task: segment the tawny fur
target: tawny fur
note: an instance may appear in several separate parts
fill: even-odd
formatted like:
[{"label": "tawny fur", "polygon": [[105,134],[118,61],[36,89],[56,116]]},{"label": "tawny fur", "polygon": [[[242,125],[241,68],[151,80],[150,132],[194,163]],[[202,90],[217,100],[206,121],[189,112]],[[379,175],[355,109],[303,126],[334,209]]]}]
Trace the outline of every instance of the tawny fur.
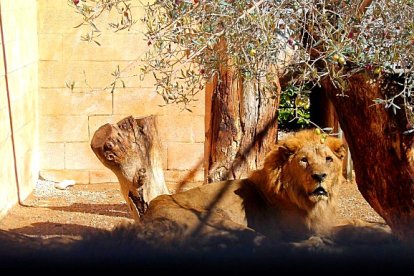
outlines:
[{"label": "tawny fur", "polygon": [[[142,218],[142,222],[149,222],[156,219],[166,219],[177,223],[183,226],[185,230],[185,235],[220,235],[235,230],[239,231],[256,232],[269,238],[291,240],[306,238],[312,235],[324,233],[330,229],[330,224],[334,219],[336,195],[336,189],[342,180],[342,159],[344,155],[344,147],[339,139],[331,137],[324,138],[313,130],[305,130],[290,136],[278,143],[266,157],[263,168],[252,173],[250,177],[246,179],[218,182],[195,188],[188,191],[172,195],[163,195],[155,198]],[[327,195],[315,195],[311,194],[320,186]],[[324,175],[324,179],[320,181],[315,180],[315,174]]]},{"label": "tawny fur", "polygon": [[[345,147],[339,139],[331,137],[324,138],[314,130],[306,130],[290,135],[276,145],[274,149],[268,154],[265,160],[263,169],[253,172],[249,178],[258,188],[262,193],[269,204],[290,210],[290,215],[294,215],[297,219],[301,220],[308,230],[317,234],[323,233],[329,231],[334,221],[336,211],[337,191],[339,186],[344,180],[342,173],[342,160],[345,155]],[[308,195],[319,185],[324,188],[328,193],[328,197],[309,197]],[[326,178],[321,183],[317,183],[312,177],[313,174],[326,174]]]}]

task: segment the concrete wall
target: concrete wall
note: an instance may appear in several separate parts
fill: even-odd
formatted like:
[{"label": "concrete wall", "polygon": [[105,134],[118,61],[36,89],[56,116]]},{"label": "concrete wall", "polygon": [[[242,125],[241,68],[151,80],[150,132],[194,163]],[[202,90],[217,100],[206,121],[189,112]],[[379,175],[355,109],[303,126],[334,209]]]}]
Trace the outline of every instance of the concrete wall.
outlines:
[{"label": "concrete wall", "polygon": [[[5,45],[0,45],[0,151],[0,218],[4,215],[10,207],[17,203],[19,193],[22,200],[31,192],[38,177],[39,168],[38,143],[38,115],[37,110],[38,99],[37,95],[38,89],[38,48],[37,25],[37,0],[0,0],[4,34]],[[3,46],[6,52],[7,76],[9,84],[10,107],[9,109],[5,78]],[[14,138],[16,165],[14,161],[13,142],[12,135]],[[16,183],[15,166],[18,172],[18,183]],[[12,127],[9,114],[12,114]]]},{"label": "concrete wall", "polygon": [[[47,179],[57,181],[65,179],[73,179],[80,183],[96,183],[117,181],[114,175],[97,160],[90,148],[90,141],[96,129],[107,122],[113,123],[129,115],[138,116],[157,115],[160,137],[164,149],[163,156],[165,176],[170,188],[174,189],[176,184],[185,179],[188,183],[187,187],[199,184],[203,179],[202,162],[204,146],[204,95],[200,95],[199,101],[191,113],[181,110],[175,106],[159,107],[164,103],[161,97],[154,92],[153,81],[150,77],[142,81],[137,77],[132,77],[125,80],[126,88],[119,87],[114,93],[101,90],[113,81],[111,74],[119,64],[121,70],[130,66],[126,71],[132,75],[138,73],[135,61],[141,58],[147,47],[142,35],[143,27],[140,21],[129,31],[115,33],[104,30],[99,40],[102,46],[81,41],[82,29],[73,27],[81,23],[80,19],[67,4],[67,0],[38,0],[39,76],[39,99],[41,150],[41,176]],[[138,6],[132,11],[136,19],[143,17],[143,8]],[[65,83],[75,81],[75,90],[68,89]],[[190,171],[195,168],[197,173],[186,179]]]}]

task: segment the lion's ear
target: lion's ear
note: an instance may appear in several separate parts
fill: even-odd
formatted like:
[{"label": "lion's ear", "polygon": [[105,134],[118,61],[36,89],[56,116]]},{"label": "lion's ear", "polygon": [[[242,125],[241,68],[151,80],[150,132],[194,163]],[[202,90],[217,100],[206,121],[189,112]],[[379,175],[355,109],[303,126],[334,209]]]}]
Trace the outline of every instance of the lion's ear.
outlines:
[{"label": "lion's ear", "polygon": [[302,146],[302,142],[298,139],[294,138],[289,138],[291,139],[287,139],[276,145],[278,149],[279,153],[280,156],[283,161],[288,161],[286,160],[290,157],[289,156],[297,152],[299,148],[303,147]]},{"label": "lion's ear", "polygon": [[336,156],[342,160],[345,156],[346,155],[346,151],[345,146],[340,139],[336,138],[329,137],[326,141],[326,142],[328,146]]},{"label": "lion's ear", "polygon": [[288,153],[290,155],[296,153],[299,149],[303,147],[303,141],[299,140],[301,139],[293,138],[291,138],[286,140],[282,143],[282,145],[285,149],[286,147],[286,153]]},{"label": "lion's ear", "polygon": [[293,151],[289,149],[289,148],[284,145],[279,145],[278,147],[278,151],[279,159],[282,163],[286,162],[288,160],[289,156],[293,154]]},{"label": "lion's ear", "polygon": [[269,168],[273,168],[282,166],[288,159],[292,152],[286,147],[284,145],[276,144],[268,154],[265,161],[268,165],[266,166]]}]

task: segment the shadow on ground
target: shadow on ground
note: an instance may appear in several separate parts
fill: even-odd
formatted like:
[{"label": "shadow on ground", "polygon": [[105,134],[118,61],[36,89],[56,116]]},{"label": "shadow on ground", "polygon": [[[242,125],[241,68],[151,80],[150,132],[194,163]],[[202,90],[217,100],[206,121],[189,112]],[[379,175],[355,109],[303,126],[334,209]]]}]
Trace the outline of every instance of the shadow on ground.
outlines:
[{"label": "shadow on ground", "polygon": [[[174,275],[174,273],[198,275],[207,273],[246,274],[272,273],[272,275],[283,275],[287,273],[304,272],[308,274],[317,274],[326,273],[339,275],[352,272],[365,273],[390,273],[414,273],[414,248],[397,241],[393,235],[379,229],[345,228],[342,234],[331,239],[316,237],[301,241],[287,243],[260,238],[250,231],[233,230],[210,236],[192,236],[182,239],[184,230],[181,226],[169,221],[155,221],[149,225],[130,224],[117,227],[114,231],[94,230],[78,239],[65,239],[56,237],[50,239],[36,238],[8,231],[0,231],[0,264],[2,270],[9,269],[15,271],[46,271],[85,272],[89,270],[111,272],[135,271],[139,274],[156,272],[160,274]],[[355,236],[350,235],[351,230]]]},{"label": "shadow on ground", "polygon": [[64,223],[42,222],[36,222],[38,223],[33,223],[29,226],[13,229],[14,234],[15,233],[34,236],[63,236],[61,235],[70,236],[79,236],[95,232],[99,229],[96,228],[77,224]]},{"label": "shadow on ground", "polygon": [[68,206],[52,206],[46,207],[55,211],[76,212],[93,214],[98,215],[102,215],[114,217],[129,217],[130,215],[127,206],[124,204],[91,204],[79,203],[75,203]]}]

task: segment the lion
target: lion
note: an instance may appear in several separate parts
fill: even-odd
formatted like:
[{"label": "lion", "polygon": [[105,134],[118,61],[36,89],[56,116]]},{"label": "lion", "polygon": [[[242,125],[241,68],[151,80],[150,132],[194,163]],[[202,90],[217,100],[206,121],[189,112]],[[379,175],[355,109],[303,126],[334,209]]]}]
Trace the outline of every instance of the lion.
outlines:
[{"label": "lion", "polygon": [[267,238],[291,241],[329,232],[335,217],[337,190],[338,186],[344,180],[342,174],[342,160],[345,155],[345,148],[340,139],[329,136],[325,137],[315,130],[303,130],[289,136],[277,143],[267,155],[262,168],[251,173],[249,177],[243,179],[223,181],[205,185],[172,195],[160,195],[151,201],[145,214],[141,219],[142,223],[158,220],[169,220],[182,226],[186,235],[216,235],[233,231],[252,232]]},{"label": "lion", "polygon": [[[404,247],[402,243],[396,243],[390,232],[379,225],[348,224],[338,230],[334,224],[337,189],[342,181],[342,160],[346,152],[340,139],[332,137],[325,137],[314,130],[304,130],[291,135],[276,144],[266,157],[262,168],[253,172],[245,179],[216,182],[172,195],[160,195],[151,201],[144,215],[135,223],[122,224],[112,230],[94,232],[78,241],[57,238],[36,240],[32,237],[25,237],[0,231],[0,257],[8,265],[15,260],[17,269],[21,267],[22,260],[31,260],[37,265],[58,266],[83,268],[113,268],[117,271],[128,268],[138,271],[169,271],[179,268],[180,274],[184,271],[230,271],[246,273],[250,269],[255,273],[270,268],[280,272],[283,268],[290,272],[305,269],[314,268],[332,271],[330,265],[334,269],[360,269],[363,265],[371,271],[378,268],[378,259],[393,264],[392,269],[411,266],[412,249]],[[34,249],[39,250],[37,254],[33,254]]]}]

